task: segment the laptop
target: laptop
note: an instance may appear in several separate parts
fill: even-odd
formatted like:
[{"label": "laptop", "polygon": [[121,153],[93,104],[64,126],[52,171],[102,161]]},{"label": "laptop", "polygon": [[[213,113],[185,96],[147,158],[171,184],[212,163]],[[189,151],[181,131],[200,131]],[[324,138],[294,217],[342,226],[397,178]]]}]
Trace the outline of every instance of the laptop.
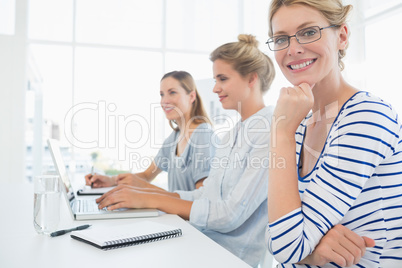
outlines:
[{"label": "laptop", "polygon": [[62,193],[65,197],[71,214],[74,220],[109,219],[124,218],[147,217],[152,217],[160,215],[157,209],[121,209],[110,211],[103,209],[100,210],[94,198],[78,198],[72,187],[71,182],[67,173],[60,149],[59,142],[53,139],[48,139],[47,143],[52,156],[54,165],[65,187],[62,187]]}]

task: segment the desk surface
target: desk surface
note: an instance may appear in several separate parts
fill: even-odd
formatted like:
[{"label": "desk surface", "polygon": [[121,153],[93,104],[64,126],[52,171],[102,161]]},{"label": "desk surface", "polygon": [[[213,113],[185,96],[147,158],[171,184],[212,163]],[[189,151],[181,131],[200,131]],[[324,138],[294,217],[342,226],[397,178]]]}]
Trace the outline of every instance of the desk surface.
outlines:
[{"label": "desk surface", "polygon": [[27,183],[23,184],[1,183],[0,188],[0,198],[2,206],[2,213],[0,223],[0,267],[87,267],[120,267],[204,267],[249,267],[248,265],[215,242],[200,232],[190,224],[176,215],[162,214],[158,217],[130,219],[108,220],[76,221],[72,220],[68,211],[66,202],[62,199],[59,229],[69,228],[87,223],[98,226],[109,226],[127,224],[131,222],[147,220],[158,222],[181,228],[184,236],[161,241],[107,251],[103,251],[91,246],[73,239],[68,234],[53,238],[49,236],[37,234],[33,227],[33,186]]}]

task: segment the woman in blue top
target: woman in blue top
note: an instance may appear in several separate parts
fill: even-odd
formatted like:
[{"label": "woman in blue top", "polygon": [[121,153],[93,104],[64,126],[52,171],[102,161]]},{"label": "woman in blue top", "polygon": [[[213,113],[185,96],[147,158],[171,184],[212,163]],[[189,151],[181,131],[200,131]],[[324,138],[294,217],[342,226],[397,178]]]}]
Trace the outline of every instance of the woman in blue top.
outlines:
[{"label": "woman in blue top", "polygon": [[119,184],[127,184],[139,187],[144,187],[159,188],[150,183],[162,170],[168,172],[168,185],[169,191],[183,190],[190,191],[200,187],[204,179],[208,176],[210,167],[210,162],[214,154],[214,146],[210,146],[213,136],[213,132],[207,114],[204,109],[194,81],[192,77],[189,73],[182,71],[173,71],[164,75],[161,80],[160,87],[161,105],[173,131],[170,136],[166,139],[154,160],[148,168],[143,172],[134,174],[128,173],[110,177],[96,174],[92,176],[91,174],[86,175],[86,184],[95,187],[102,187],[113,186]]},{"label": "woman in blue top", "polygon": [[222,138],[221,143],[217,146],[215,158],[211,163],[211,170],[209,176],[204,182],[204,186],[194,191],[178,191],[174,193],[163,191],[122,185],[110,191],[97,200],[100,208],[116,209],[121,207],[138,208],[156,208],[165,212],[179,215],[212,239],[252,266],[257,266],[265,251],[264,238],[265,227],[268,223],[267,216],[267,198],[266,194],[268,182],[269,148],[269,134],[270,124],[273,108],[264,106],[263,95],[269,88],[274,76],[274,68],[271,60],[258,49],[258,43],[253,35],[239,35],[239,41],[222,45],[210,54],[213,62],[213,73],[216,83],[213,90],[217,95],[224,109],[234,109],[241,115],[241,120]]},{"label": "woman in blue top", "polygon": [[[269,224],[267,228],[268,247],[283,267],[295,267],[296,262],[302,267],[310,267],[305,260],[325,235],[341,224],[358,235],[374,239],[375,245],[365,239],[370,246],[358,262],[352,261],[358,267],[402,267],[402,157],[401,124],[395,111],[389,104],[367,92],[360,91],[347,83],[340,74],[343,68],[342,58],[348,45],[349,27],[344,23],[352,6],[343,6],[341,0],[272,0],[270,11],[270,38],[267,42],[271,50],[275,51],[275,58],[284,75],[295,86],[282,89],[274,112],[271,133],[271,154],[286,160],[286,168],[270,166],[269,177],[268,204]],[[321,263],[325,267],[338,267],[352,264]],[[334,254],[343,255],[348,245],[344,244]]]}]

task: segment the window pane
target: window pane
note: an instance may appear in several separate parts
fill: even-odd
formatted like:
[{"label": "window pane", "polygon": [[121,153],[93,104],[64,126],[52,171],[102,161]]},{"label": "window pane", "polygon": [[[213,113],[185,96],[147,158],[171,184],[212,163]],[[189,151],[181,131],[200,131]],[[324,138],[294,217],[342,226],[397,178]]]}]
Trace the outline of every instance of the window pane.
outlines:
[{"label": "window pane", "polygon": [[[26,157],[26,174],[28,179],[35,175],[50,171],[53,164],[49,152],[42,149],[46,146],[46,139],[51,138],[59,139],[64,143],[67,141],[64,137],[64,119],[72,104],[72,49],[68,46],[44,45],[30,45],[29,48],[30,53],[28,63],[28,68],[27,77],[29,82],[26,97],[26,113],[27,119],[25,135],[27,148]],[[65,159],[67,164],[70,165],[70,159]]]},{"label": "window pane", "polygon": [[29,38],[56,41],[72,41],[72,34],[73,20],[72,16],[73,12],[73,1],[69,0],[60,0],[56,1],[52,0],[37,0],[33,1],[29,1]]},{"label": "window pane", "polygon": [[[43,118],[47,123],[51,124],[53,128],[59,128],[60,138],[63,142],[64,141],[62,133],[64,133],[64,119],[66,115],[71,108],[72,104],[72,49],[68,46],[42,45],[30,45],[30,50],[37,67],[37,76],[42,79],[41,94],[43,101]],[[43,134],[47,135],[43,138],[48,138],[52,136],[50,135]]]},{"label": "window pane", "polygon": [[266,52],[270,51],[265,43],[268,38],[268,17],[269,1],[263,0],[248,0],[244,2],[244,8],[243,12],[244,20],[244,33],[251,34],[255,36],[259,42],[259,46],[262,51]]},{"label": "window pane", "polygon": [[118,0],[114,1],[106,0],[77,0],[77,8],[76,41],[79,42],[107,44],[146,47],[161,47],[162,23],[162,0],[135,1],[129,0]]},{"label": "window pane", "polygon": [[101,156],[97,161],[97,168],[108,169],[112,168],[117,169],[142,171],[148,167],[150,157],[156,155],[158,146],[154,144],[155,139],[160,140],[159,133],[164,134],[160,127],[166,121],[163,117],[159,102],[159,82],[162,76],[162,54],[158,53],[130,50],[77,48],[76,53],[75,93],[74,132],[74,144],[77,150],[88,155],[92,153],[101,152]]},{"label": "window pane", "polygon": [[205,51],[209,52],[221,44],[236,40],[239,30],[238,1],[228,0],[222,0],[218,1],[212,0],[196,0],[192,1],[184,0],[172,0],[167,2],[167,47],[174,49],[185,49]]},{"label": "window pane", "polygon": [[211,78],[213,77],[212,68],[212,63],[209,59],[209,54],[201,54],[179,53],[166,53],[166,64],[165,66],[166,72],[177,70],[181,70],[189,72],[196,80],[200,79]]},{"label": "window pane", "polygon": [[8,35],[12,35],[14,34],[15,16],[15,0],[0,0],[0,34]]},{"label": "window pane", "polygon": [[[397,15],[393,15],[366,27],[366,62],[364,66],[368,66],[362,70],[365,74],[367,89],[362,90],[367,90],[389,102],[393,105],[400,114],[402,113],[402,92],[396,89],[396,85],[399,85],[400,72],[399,63],[402,62],[402,53],[395,53],[400,50],[400,45],[402,41],[401,35],[395,34],[395,30],[389,25],[402,25],[402,17]],[[379,46],[378,42],[380,42],[384,39],[379,38],[379,34],[382,36],[386,36],[386,46]]]},{"label": "window pane", "polygon": [[[363,7],[362,8],[364,12],[364,16],[367,18],[368,17],[375,16],[375,15],[385,11],[385,10],[389,10],[396,6],[401,4],[401,0],[384,0],[380,1],[376,0],[366,0],[359,3],[359,7]],[[353,1],[349,0],[350,4],[354,5]]]},{"label": "window pane", "polygon": [[275,62],[274,53],[270,51],[268,47],[265,43],[268,38],[268,19],[269,1],[263,0],[248,0],[244,2],[244,8],[243,12],[244,20],[244,32],[256,36],[258,42],[260,50],[269,56],[274,63],[275,69],[275,78],[269,90],[264,96],[264,101],[266,105],[275,105],[277,99],[279,95],[279,89],[286,86],[289,86],[290,84],[284,76],[278,66]]}]

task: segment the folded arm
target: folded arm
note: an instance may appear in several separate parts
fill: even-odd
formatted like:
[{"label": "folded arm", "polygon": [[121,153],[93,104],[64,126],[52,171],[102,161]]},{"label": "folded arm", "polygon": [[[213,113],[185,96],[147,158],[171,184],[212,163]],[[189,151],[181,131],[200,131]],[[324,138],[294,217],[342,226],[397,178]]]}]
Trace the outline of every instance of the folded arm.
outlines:
[{"label": "folded arm", "polygon": [[349,267],[358,263],[365,253],[366,251],[366,247],[372,247],[376,244],[373,239],[366,237],[361,237],[352,231],[340,224],[338,224],[328,231],[328,233],[322,238],[317,246],[312,253],[298,263],[301,264],[305,264],[317,266],[321,266],[326,264],[332,262],[342,267]]}]

